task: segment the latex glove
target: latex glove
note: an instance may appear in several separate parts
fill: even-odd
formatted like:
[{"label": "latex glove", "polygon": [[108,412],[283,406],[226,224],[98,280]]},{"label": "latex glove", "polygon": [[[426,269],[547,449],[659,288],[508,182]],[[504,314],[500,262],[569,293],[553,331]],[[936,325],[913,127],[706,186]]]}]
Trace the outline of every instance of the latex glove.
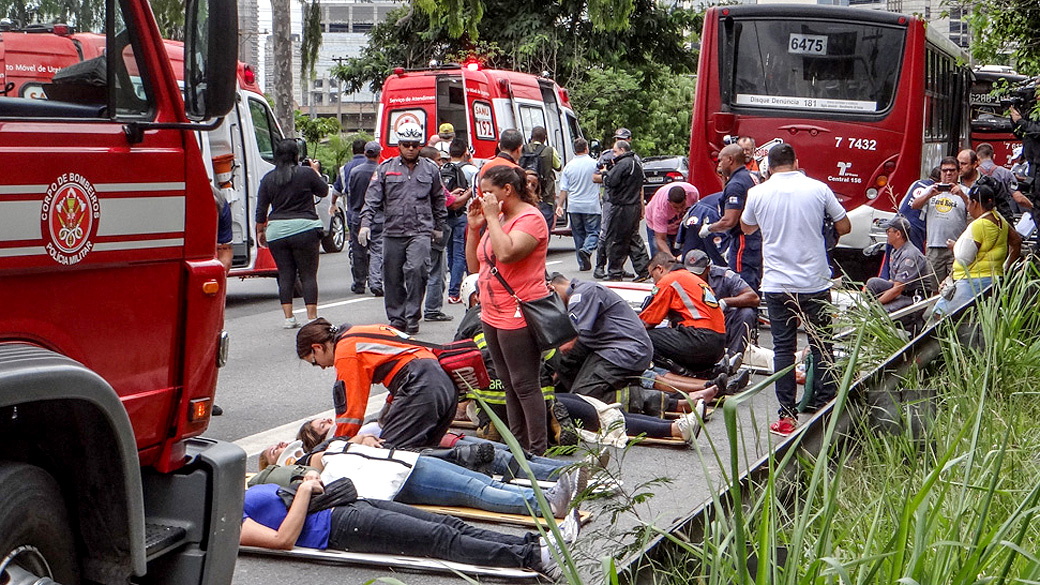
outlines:
[{"label": "latex glove", "polygon": [[719,308],[724,312],[725,312],[728,307],[727,302],[723,299],[721,297],[718,301]]},{"label": "latex glove", "polygon": [[710,233],[709,229],[709,225],[706,221],[701,227],[698,233],[699,233],[700,238],[705,239],[709,237]]},{"label": "latex glove", "polygon": [[368,227],[361,227],[359,231],[357,236],[359,244],[363,247],[367,247],[371,234],[371,229]]}]

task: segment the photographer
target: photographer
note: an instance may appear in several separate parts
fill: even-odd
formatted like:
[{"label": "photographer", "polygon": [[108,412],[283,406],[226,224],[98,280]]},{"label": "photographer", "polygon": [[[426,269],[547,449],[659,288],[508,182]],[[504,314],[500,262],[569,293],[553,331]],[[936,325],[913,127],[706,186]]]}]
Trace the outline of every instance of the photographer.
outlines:
[{"label": "photographer", "polygon": [[1026,90],[1033,94],[1029,100],[1025,99],[1025,95],[1017,96],[1009,108],[1009,115],[1014,125],[1013,130],[1015,135],[1023,139],[1023,149],[1022,154],[1029,166],[1028,176],[1035,179],[1038,173],[1038,167],[1040,167],[1040,121],[1032,120],[1023,116],[1019,108],[1028,114],[1036,106],[1036,87],[1031,87]]},{"label": "photographer", "polygon": [[926,233],[926,256],[934,271],[937,279],[941,284],[952,271],[954,255],[946,246],[947,240],[958,238],[967,226],[967,188],[957,182],[959,170],[958,158],[945,156],[940,163],[940,182],[928,187],[911,201],[911,207],[916,210],[927,209],[925,217]]}]

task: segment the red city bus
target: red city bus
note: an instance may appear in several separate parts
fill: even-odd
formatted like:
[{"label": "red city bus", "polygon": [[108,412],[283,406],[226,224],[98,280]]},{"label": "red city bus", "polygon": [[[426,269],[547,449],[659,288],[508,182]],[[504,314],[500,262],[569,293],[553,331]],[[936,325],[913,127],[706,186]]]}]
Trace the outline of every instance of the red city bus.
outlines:
[{"label": "red city bus", "polygon": [[920,17],[839,7],[792,5],[749,5],[710,8],[705,15],[691,134],[690,180],[703,194],[720,191],[722,184],[715,171],[718,153],[727,140],[750,135],[761,149],[755,154],[762,157],[772,145],[784,142],[792,144],[807,175],[827,182],[849,213],[853,228],[838,246],[858,251],[872,243],[871,230],[893,215],[902,192],[946,156],[966,145],[969,71],[957,63],[968,61],[965,53],[929,28]]},{"label": "red city bus", "polygon": [[1000,105],[1000,98],[992,93],[995,88],[1006,87],[1010,88],[1029,78],[1015,72],[1005,66],[982,66],[974,70],[974,79],[971,87],[970,100],[970,110],[971,144],[973,149],[982,143],[989,143],[994,147],[994,163],[1010,168],[1012,164],[1012,150],[1022,145],[1022,140],[1013,134],[1011,119],[1005,114],[1006,109]]}]

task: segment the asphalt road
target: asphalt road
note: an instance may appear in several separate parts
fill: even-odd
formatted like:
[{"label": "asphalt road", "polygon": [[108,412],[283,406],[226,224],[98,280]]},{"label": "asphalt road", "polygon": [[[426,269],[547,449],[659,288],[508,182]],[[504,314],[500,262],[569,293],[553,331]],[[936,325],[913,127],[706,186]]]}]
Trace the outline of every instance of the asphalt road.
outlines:
[{"label": "asphalt road", "polygon": [[[224,416],[214,418],[206,435],[240,444],[249,454],[248,470],[256,470],[256,453],[277,440],[291,440],[302,421],[331,410],[332,371],[315,368],[295,357],[295,330],[283,330],[274,279],[233,280],[229,281],[225,328],[232,334],[229,361],[220,373],[216,402],[224,409]],[[595,512],[594,521],[585,528],[578,549],[586,575],[595,574],[599,556],[605,553],[620,554],[620,547],[632,541],[636,527],[649,523],[665,527],[686,515],[720,486],[728,445],[721,414],[709,421],[694,450],[639,446],[625,451],[615,450],[611,471],[622,479],[623,496],[582,506]],[[236,585],[260,585],[313,580],[320,583],[360,583],[393,574],[389,570],[358,567],[343,567],[285,559],[270,559],[241,555],[233,579]],[[349,256],[345,253],[321,255],[319,273],[319,315],[335,323],[369,324],[386,322],[382,299],[350,292]],[[757,460],[768,448],[770,434],[764,431],[776,402],[769,390],[749,408],[741,412],[742,432],[741,461]],[[592,275],[578,272],[571,238],[554,237],[550,243],[549,268],[576,277]],[[418,338],[440,342],[450,339],[463,313],[461,305],[445,305],[444,311],[456,318],[450,323],[422,323]],[[409,584],[461,584],[465,581],[455,576],[411,573],[399,577]],[[611,507],[625,502],[642,489],[657,493],[649,502],[613,517]],[[670,480],[663,484],[641,487],[643,483],[664,477]],[[297,298],[298,318],[306,317]],[[373,388],[374,396],[386,390]]]}]

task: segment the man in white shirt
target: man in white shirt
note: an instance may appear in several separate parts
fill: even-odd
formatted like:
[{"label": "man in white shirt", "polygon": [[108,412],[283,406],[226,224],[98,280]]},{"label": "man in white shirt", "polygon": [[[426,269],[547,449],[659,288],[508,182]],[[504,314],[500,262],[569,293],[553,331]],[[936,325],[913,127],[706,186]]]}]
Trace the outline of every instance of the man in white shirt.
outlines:
[{"label": "man in white shirt", "polygon": [[599,240],[601,217],[601,208],[598,185],[593,182],[597,162],[588,153],[588,142],[581,137],[574,140],[575,157],[563,169],[559,183],[560,191],[555,211],[557,217],[563,217],[564,213],[568,213],[580,272],[592,269],[591,259],[592,253],[596,250]]},{"label": "man in white shirt", "polygon": [[[761,286],[767,305],[774,348],[774,371],[780,371],[794,364],[797,347],[797,330],[800,318],[806,326],[813,363],[816,367],[811,393],[810,410],[818,409],[834,397],[836,387],[831,343],[826,339],[829,320],[826,309],[830,299],[831,274],[823,232],[825,217],[831,217],[839,237],[851,231],[851,224],[835,195],[824,183],[807,177],[800,172],[793,146],[781,143],[769,151],[769,180],[750,189],[740,220],[742,230],[746,235],[761,230],[762,239],[763,276]],[[769,428],[775,434],[786,436],[794,432],[797,425],[797,410],[795,374],[793,369],[776,381],[776,391],[780,406],[780,419]]]}]

